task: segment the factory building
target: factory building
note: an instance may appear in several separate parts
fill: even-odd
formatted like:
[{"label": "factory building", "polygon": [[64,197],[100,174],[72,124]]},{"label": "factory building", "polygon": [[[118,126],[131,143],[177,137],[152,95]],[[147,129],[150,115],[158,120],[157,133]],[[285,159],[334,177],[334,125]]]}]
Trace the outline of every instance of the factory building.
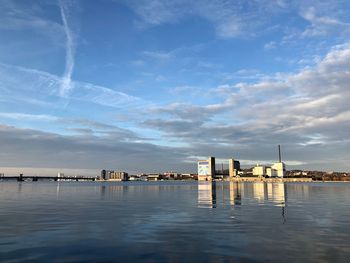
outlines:
[{"label": "factory building", "polygon": [[238,175],[238,171],[240,171],[240,162],[236,160],[232,159],[229,159],[229,175],[230,179],[232,177],[236,177]]},{"label": "factory building", "polygon": [[253,176],[268,177],[284,177],[285,175],[286,170],[285,165],[283,162],[278,162],[273,164],[271,165],[273,166],[256,165],[258,166],[253,167]]},{"label": "factory building", "polygon": [[282,178],[285,176],[286,172],[286,167],[284,162],[282,162],[281,157],[281,149],[279,144],[278,147],[279,162],[274,163],[270,166],[272,167],[268,166],[258,165],[253,168],[253,174],[254,176],[269,177],[278,177]]},{"label": "factory building", "polygon": [[270,167],[266,167],[266,176],[269,177],[277,177],[277,174],[275,170],[274,170]]},{"label": "factory building", "polygon": [[279,162],[275,163],[271,166],[271,170],[273,171],[274,175],[274,177],[284,177],[286,173],[286,170],[285,163],[282,162],[281,153],[281,148],[279,144],[278,146]]},{"label": "factory building", "polygon": [[253,176],[264,177],[266,176],[266,167],[264,165],[260,165],[258,164],[254,167],[253,168],[253,172],[252,170]]},{"label": "factory building", "polygon": [[281,162],[277,162],[279,163],[274,163],[271,167],[272,172],[273,170],[273,176],[271,177],[284,177],[286,172],[286,170],[285,163]]},{"label": "factory building", "polygon": [[207,158],[209,159],[204,160],[200,160],[197,162],[198,168],[198,181],[211,181],[212,179],[215,175],[215,157],[211,157],[211,156]]}]

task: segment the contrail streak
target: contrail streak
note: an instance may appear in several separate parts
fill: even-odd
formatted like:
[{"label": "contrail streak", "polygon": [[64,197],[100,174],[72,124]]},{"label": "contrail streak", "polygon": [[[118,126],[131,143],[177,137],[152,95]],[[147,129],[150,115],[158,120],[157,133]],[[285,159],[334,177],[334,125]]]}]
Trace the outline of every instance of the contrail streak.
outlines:
[{"label": "contrail streak", "polygon": [[64,74],[63,74],[59,92],[61,97],[65,97],[72,87],[73,85],[71,78],[73,72],[74,66],[74,55],[75,49],[73,36],[72,32],[69,27],[67,21],[67,17],[65,11],[64,6],[61,0],[59,0],[59,5],[61,13],[61,16],[66,36],[66,54],[65,69]]}]

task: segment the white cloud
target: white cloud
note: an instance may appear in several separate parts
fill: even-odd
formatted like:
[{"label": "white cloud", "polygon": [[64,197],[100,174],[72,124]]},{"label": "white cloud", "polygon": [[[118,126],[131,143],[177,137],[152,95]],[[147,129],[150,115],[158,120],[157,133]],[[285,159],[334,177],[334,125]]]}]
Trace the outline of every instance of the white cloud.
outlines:
[{"label": "white cloud", "polygon": [[68,24],[67,9],[66,3],[61,0],[59,0],[59,4],[61,15],[62,20],[66,36],[66,62],[64,74],[63,73],[60,89],[60,96],[65,97],[69,91],[73,88],[72,77],[74,66],[75,60],[74,62],[75,45],[74,36]]},{"label": "white cloud", "polygon": [[59,44],[64,36],[64,27],[55,21],[44,18],[40,12],[36,12],[35,5],[27,6],[15,1],[0,1],[0,29],[11,30],[35,30],[36,33],[43,35],[51,39],[53,44]]},{"label": "white cloud", "polygon": [[[286,160],[292,160],[291,164],[300,165],[307,163],[316,163],[317,158],[322,158],[335,147],[341,142],[345,145],[349,144],[347,132],[350,128],[350,115],[348,103],[350,99],[350,91],[348,87],[350,80],[350,44],[344,44],[333,48],[313,66],[295,73],[285,74],[277,74],[268,78],[266,76],[254,82],[241,82],[235,85],[218,86],[217,90],[223,98],[221,102],[214,104],[198,105],[179,103],[175,103],[162,107],[156,107],[152,109],[153,113],[166,113],[170,115],[167,119],[155,118],[144,122],[148,127],[162,131],[164,135],[180,141],[189,143],[194,151],[214,151],[213,155],[227,153],[224,145],[229,145],[241,153],[249,153],[256,156],[257,161],[267,148],[277,144],[285,144],[291,157]],[[322,144],[323,149],[318,149],[319,153],[310,153],[309,157],[298,158],[298,152],[307,151]],[[331,153],[337,156],[346,154],[342,149]],[[253,154],[249,148],[254,149],[261,154]]]},{"label": "white cloud", "polygon": [[56,121],[59,119],[56,117],[51,115],[41,114],[29,114],[25,113],[9,112],[0,112],[0,117],[5,118],[19,120],[23,120],[28,121],[26,120],[33,121]]},{"label": "white cloud", "polygon": [[324,36],[334,32],[336,30],[345,30],[349,31],[350,27],[350,24],[346,23],[345,23],[334,17],[332,17],[325,15],[318,15],[317,13],[317,9],[314,7],[310,7],[306,9],[305,9],[300,12],[300,15],[311,24],[301,33],[301,37],[305,37]]},{"label": "white cloud", "polygon": [[275,49],[277,47],[277,43],[275,41],[271,41],[269,42],[264,45],[264,49],[267,50]]},{"label": "white cloud", "polygon": [[217,36],[221,38],[226,38],[245,37],[254,35],[254,30],[264,24],[269,17],[262,14],[266,13],[270,15],[274,14],[278,9],[285,8],[281,1],[274,2],[268,1],[256,1],[248,2],[243,0],[235,1],[215,0],[197,1],[175,0],[139,0],[137,1],[125,1],[126,4],[132,8],[139,18],[138,25],[142,27],[153,26],[157,26],[166,23],[177,23],[188,16],[196,16],[207,20],[213,23]]},{"label": "white cloud", "polygon": [[173,54],[171,52],[157,51],[144,51],[142,54],[147,57],[158,60],[167,60],[173,57]]},{"label": "white cloud", "polygon": [[[17,100],[21,98],[25,100],[35,99],[35,100],[43,103],[48,102],[62,104],[61,100],[61,94],[62,78],[49,73],[33,69],[10,65],[0,63],[0,77],[2,80],[0,87],[1,92],[0,96],[8,100]],[[84,82],[72,81],[72,84],[77,88],[66,95],[65,99],[78,100],[90,102],[104,106],[119,108],[132,107],[141,107],[147,103],[139,98],[105,87]]]}]

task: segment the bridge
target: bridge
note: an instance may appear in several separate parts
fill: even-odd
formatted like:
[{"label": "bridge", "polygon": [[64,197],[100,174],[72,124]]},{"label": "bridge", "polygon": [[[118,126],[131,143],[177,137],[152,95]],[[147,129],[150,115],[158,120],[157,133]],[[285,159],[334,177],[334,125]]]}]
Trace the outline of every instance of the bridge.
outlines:
[{"label": "bridge", "polygon": [[94,181],[97,179],[94,177],[74,176],[25,176],[22,174],[18,175],[20,176],[7,176],[1,175],[0,177],[0,181],[5,180],[14,180],[20,182],[28,180],[33,180],[31,181],[35,182],[43,180],[62,181]]}]

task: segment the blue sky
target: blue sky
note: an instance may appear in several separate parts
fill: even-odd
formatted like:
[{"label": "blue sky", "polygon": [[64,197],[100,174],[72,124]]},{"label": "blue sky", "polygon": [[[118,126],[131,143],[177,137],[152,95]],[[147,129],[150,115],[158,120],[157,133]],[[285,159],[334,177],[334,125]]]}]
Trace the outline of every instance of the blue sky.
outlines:
[{"label": "blue sky", "polygon": [[174,170],[196,172],[195,160],[212,154],[222,161],[231,157],[238,158],[245,166],[276,161],[276,144],[282,144],[284,159],[290,169],[349,170],[350,142],[348,133],[350,120],[349,98],[350,41],[350,1],[288,1],[280,0],[242,1],[214,0],[210,1],[160,0],[106,0],[14,1],[0,0],[0,140],[1,144],[0,165],[4,170],[27,167],[34,169],[86,169],[93,171],[104,168],[111,168],[133,172]]}]

